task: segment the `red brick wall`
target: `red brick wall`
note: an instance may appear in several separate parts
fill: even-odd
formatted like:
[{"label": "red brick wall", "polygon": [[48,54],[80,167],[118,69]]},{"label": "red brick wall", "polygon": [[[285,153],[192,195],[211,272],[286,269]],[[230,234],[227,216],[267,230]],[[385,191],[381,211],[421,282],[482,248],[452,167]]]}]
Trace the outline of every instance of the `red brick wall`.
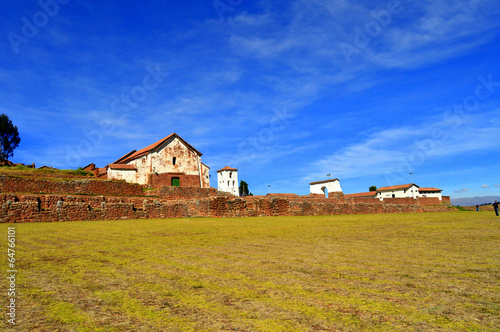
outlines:
[{"label": "red brick wall", "polygon": [[92,220],[142,219],[192,217],[196,216],[219,217],[279,216],[285,216],[357,214],[434,212],[449,210],[449,206],[442,205],[434,206],[422,206],[416,201],[411,204],[394,204],[380,203],[374,204],[330,201],[326,199],[313,200],[309,199],[303,201],[280,198],[248,197],[249,198],[218,197],[195,199],[188,199],[181,201],[170,201],[160,198],[131,197],[75,196],[47,195],[24,195],[0,194],[0,222],[40,222]]},{"label": "red brick wall", "polygon": [[424,206],[431,205],[439,205],[441,204],[441,200],[438,199],[440,198],[434,197],[420,197],[416,200],[418,200],[420,205]]},{"label": "red brick wall", "polygon": [[349,201],[355,203],[360,203],[377,204],[381,204],[381,201],[377,198],[350,198]]},{"label": "red brick wall", "polygon": [[0,176],[0,192],[7,193],[33,193],[37,194],[42,193],[69,194],[81,194],[115,196],[126,195],[144,195],[142,186],[136,184],[132,184],[120,181],[87,179],[71,180],[48,179]]},{"label": "red brick wall", "polygon": [[198,199],[214,197],[222,196],[227,197],[235,197],[227,193],[219,191],[214,188],[196,188],[174,187],[163,187],[156,190],[152,193],[166,200],[177,200],[194,199]]},{"label": "red brick wall", "polygon": [[84,168],[83,169],[84,171],[93,172],[95,176],[94,170],[95,172],[96,168],[96,165],[93,163],[90,164]]},{"label": "red brick wall", "polygon": [[269,193],[271,194],[267,194],[266,197],[273,197],[290,198],[295,198],[300,197],[299,195],[290,193]]},{"label": "red brick wall", "polygon": [[82,196],[78,197],[58,196],[26,196],[14,197],[11,195],[0,195],[0,201],[2,204],[2,209],[0,212],[0,222],[8,222],[12,223],[25,222],[43,222],[91,220],[145,219],[189,217],[186,204],[174,202],[161,202],[157,200],[138,198],[111,198]]},{"label": "red brick wall", "polygon": [[345,199],[333,198],[325,198],[323,197],[319,198],[303,197],[299,197],[297,198],[286,198],[290,201],[297,202],[309,202],[327,204],[332,204],[345,203],[346,201]]},{"label": "red brick wall", "polygon": [[451,203],[451,197],[449,196],[442,196],[442,203],[452,204]]},{"label": "red brick wall", "polygon": [[[332,192],[328,194],[328,199],[332,199],[345,200],[345,197],[343,192]],[[304,195],[299,197],[306,198],[313,198],[317,199],[322,198],[326,198],[324,194],[307,194],[309,195]]]},{"label": "red brick wall", "polygon": [[300,197],[309,198],[325,198],[325,195],[323,194],[309,194],[307,195],[302,196]]},{"label": "red brick wall", "polygon": [[171,186],[172,182],[172,178],[177,177],[180,179],[180,187],[200,187],[200,177],[197,175],[186,175],[182,173],[163,173],[158,175],[152,174],[150,183],[152,187],[157,188],[165,186]]},{"label": "red brick wall", "polygon": [[410,197],[407,197],[403,198],[384,198],[382,202],[385,204],[404,204],[413,205],[418,204],[418,201],[415,199]]}]

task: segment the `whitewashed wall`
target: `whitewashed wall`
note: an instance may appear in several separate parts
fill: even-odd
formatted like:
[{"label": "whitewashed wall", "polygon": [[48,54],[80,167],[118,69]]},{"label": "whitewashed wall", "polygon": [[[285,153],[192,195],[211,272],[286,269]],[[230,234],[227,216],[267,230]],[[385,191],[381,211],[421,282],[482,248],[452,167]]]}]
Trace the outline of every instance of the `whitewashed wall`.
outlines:
[{"label": "whitewashed wall", "polygon": [[342,192],[342,189],[339,180],[332,180],[328,182],[319,183],[310,185],[310,193],[313,194],[325,194],[324,188],[325,189],[329,192],[327,193],[338,192]]},{"label": "whitewashed wall", "polygon": [[442,199],[442,193],[440,192],[421,192],[420,194],[419,192],[419,197],[435,197],[440,199],[441,201]]},{"label": "whitewashed wall", "polygon": [[218,190],[230,193],[236,196],[239,196],[239,188],[238,175],[237,171],[224,170],[218,172]]},{"label": "whitewashed wall", "polygon": [[397,189],[390,191],[378,192],[377,197],[378,198],[382,200],[385,198],[392,198],[394,194],[395,199],[396,198],[406,198],[411,197],[416,198],[420,196],[418,191],[418,187],[414,185],[407,189]]}]

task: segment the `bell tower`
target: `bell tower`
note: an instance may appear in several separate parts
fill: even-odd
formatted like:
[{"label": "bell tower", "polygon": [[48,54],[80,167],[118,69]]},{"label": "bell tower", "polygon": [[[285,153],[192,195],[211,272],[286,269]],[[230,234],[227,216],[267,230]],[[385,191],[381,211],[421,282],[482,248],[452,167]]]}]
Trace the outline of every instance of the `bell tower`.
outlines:
[{"label": "bell tower", "polygon": [[235,196],[239,196],[239,186],[237,169],[227,166],[217,171],[218,177],[217,175],[218,181],[218,190],[221,191],[227,192]]}]

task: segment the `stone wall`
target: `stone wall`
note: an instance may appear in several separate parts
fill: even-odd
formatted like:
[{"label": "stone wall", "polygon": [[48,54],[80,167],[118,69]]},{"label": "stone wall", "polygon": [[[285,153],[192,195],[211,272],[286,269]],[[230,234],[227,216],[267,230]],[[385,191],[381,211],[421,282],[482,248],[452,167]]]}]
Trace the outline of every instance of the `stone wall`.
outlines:
[{"label": "stone wall", "polygon": [[[329,192],[328,195],[328,199],[345,199],[344,193],[342,192]],[[299,197],[306,198],[326,198],[325,195],[326,194],[312,194],[312,193],[307,195],[301,196]]]},{"label": "stone wall", "polygon": [[9,195],[0,195],[1,210],[0,213],[0,221],[13,223],[24,222],[48,222],[63,221],[96,220],[141,219],[166,218],[172,218],[189,217],[187,207],[184,203],[168,202],[162,202],[152,199],[108,197],[42,195],[37,196],[31,195],[21,195],[17,196]]},{"label": "stone wall", "polygon": [[335,197],[331,198],[320,197],[316,198],[306,197],[300,197],[296,198],[287,198],[288,200],[296,202],[314,202],[319,203],[332,204],[345,203],[347,199],[343,198],[339,198]]},{"label": "stone wall", "polygon": [[370,198],[366,197],[364,198],[349,198],[350,201],[356,203],[363,203],[374,204],[378,204],[381,202],[380,199],[376,198]]},{"label": "stone wall", "polygon": [[81,194],[94,195],[117,196],[123,195],[126,196],[137,196],[144,195],[142,186],[125,182],[108,180],[84,179],[73,180],[36,178],[6,176],[0,175],[0,192],[5,193],[27,193],[38,194],[43,193],[66,194]]},{"label": "stone wall", "polygon": [[441,200],[437,197],[419,197],[417,200],[419,201],[420,205],[426,206],[429,205],[441,205]]},{"label": "stone wall", "polygon": [[150,174],[150,178],[148,183],[153,187],[158,188],[165,186],[172,186],[172,178],[179,178],[180,187],[188,187],[199,188],[201,187],[200,182],[200,175],[187,175],[183,173],[163,173],[161,174]]},{"label": "stone wall", "polygon": [[12,177],[33,178],[52,178],[75,179],[93,179],[94,177],[90,175],[86,176],[69,174],[60,173],[54,172],[56,173],[40,173],[42,172],[30,173],[25,172],[21,173],[17,172],[12,172],[4,171],[3,173],[2,171],[2,176]]},{"label": "stone wall", "polygon": [[411,204],[407,204],[405,199],[397,199],[391,203],[385,201],[374,204],[354,202],[350,200],[341,202],[336,199],[314,199],[294,200],[278,197],[257,197],[237,198],[224,196],[179,200],[175,201],[160,198],[130,197],[78,196],[0,194],[0,201],[1,206],[0,215],[0,222],[18,223],[25,222],[44,222],[90,220],[148,219],[159,218],[206,217],[240,217],[263,216],[298,216],[321,215],[394,213],[441,212],[449,211],[449,206],[441,205],[420,205],[418,200],[412,200]]},{"label": "stone wall", "polygon": [[228,193],[219,191],[214,188],[193,188],[177,187],[173,187],[167,186],[152,191],[148,191],[148,195],[152,195],[157,196],[164,200],[184,200],[201,199],[221,196],[226,197],[235,197]]},{"label": "stone wall", "polygon": [[408,204],[410,205],[415,204],[416,200],[416,199],[411,197],[397,198],[393,198],[389,197],[383,199],[383,202],[387,204]]}]

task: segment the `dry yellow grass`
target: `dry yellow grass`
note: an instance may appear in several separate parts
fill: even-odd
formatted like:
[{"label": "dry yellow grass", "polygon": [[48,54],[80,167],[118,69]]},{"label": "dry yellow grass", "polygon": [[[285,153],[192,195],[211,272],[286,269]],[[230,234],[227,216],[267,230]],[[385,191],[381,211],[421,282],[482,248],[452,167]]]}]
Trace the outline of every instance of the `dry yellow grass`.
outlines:
[{"label": "dry yellow grass", "polygon": [[[488,211],[415,214],[223,219],[190,219],[22,224],[16,225],[18,270],[18,321],[14,331],[305,331],[470,330],[474,331],[497,330],[500,325],[500,220]],[[6,253],[0,262],[7,271]],[[0,225],[0,231],[7,235],[7,225]],[[2,329],[9,328],[3,314]],[[1,294],[6,294],[4,281]]]},{"label": "dry yellow grass", "polygon": [[0,166],[0,175],[18,176],[29,175],[51,175],[55,177],[73,176],[86,177],[93,177],[94,175],[90,172],[84,171],[80,168],[76,170],[44,169],[31,168],[24,166],[14,166],[10,167],[4,166]]}]

